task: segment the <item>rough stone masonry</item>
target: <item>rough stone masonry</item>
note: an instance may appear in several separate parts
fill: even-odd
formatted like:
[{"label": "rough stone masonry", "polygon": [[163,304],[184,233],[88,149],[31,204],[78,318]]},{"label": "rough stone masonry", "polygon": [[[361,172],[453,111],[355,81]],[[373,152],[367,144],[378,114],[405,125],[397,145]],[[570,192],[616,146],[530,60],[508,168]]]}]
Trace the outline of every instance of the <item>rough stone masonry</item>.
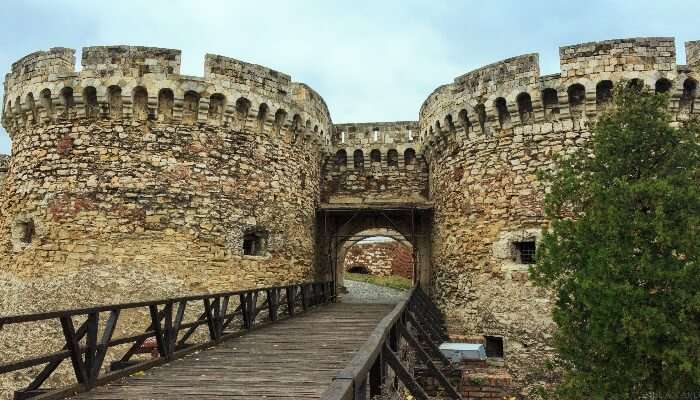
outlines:
[{"label": "rough stone masonry", "polygon": [[[0,313],[16,313],[314,279],[329,276],[317,255],[316,211],[325,205],[421,204],[434,208],[431,253],[418,256],[431,258],[431,293],[449,318],[450,329],[463,335],[502,340],[504,362],[522,392],[549,379],[541,366],[554,354],[549,342],[554,327],[550,318],[551,298],[528,281],[528,268],[542,228],[547,224],[542,208],[545,187],[536,178],[537,171],[552,167],[552,156],[572,151],[588,139],[590,123],[608,106],[614,83],[627,79],[670,94],[675,123],[681,124],[699,113],[697,101],[700,42],[686,42],[687,65],[677,65],[674,38],[634,38],[560,47],[561,73],[541,77],[537,53],[518,56],[467,73],[434,90],[419,109],[418,121],[334,125],[324,100],[310,88],[277,71],[222,56],[206,55],[203,78],[181,75],[179,50],[124,46],[83,48],[81,72],[75,72],[74,49],[56,48],[31,54],[14,63],[5,80],[2,121],[12,140],[12,159],[0,158]],[[5,334],[0,340],[0,352],[37,352]],[[56,343],[34,340],[39,350]],[[27,339],[46,336],[46,331],[26,335]]]}]

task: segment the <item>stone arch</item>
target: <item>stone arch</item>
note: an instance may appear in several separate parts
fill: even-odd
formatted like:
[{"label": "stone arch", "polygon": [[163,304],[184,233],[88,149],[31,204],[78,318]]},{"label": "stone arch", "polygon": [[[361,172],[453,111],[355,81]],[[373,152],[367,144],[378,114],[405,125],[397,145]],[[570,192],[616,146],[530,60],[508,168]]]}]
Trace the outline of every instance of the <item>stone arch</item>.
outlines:
[{"label": "stone arch", "polygon": [[258,108],[257,119],[258,128],[261,132],[264,131],[264,127],[269,113],[269,108],[267,104],[265,103],[261,103]]},{"label": "stone arch", "polygon": [[447,114],[445,118],[445,125],[447,128],[450,134],[454,134],[456,129],[455,130],[455,126],[452,115],[451,114]]},{"label": "stone arch", "polygon": [[387,153],[387,165],[390,167],[398,167],[399,159],[398,155],[398,151],[395,149],[389,149]]},{"label": "stone arch", "polygon": [[[61,89],[60,94],[62,101],[63,110],[62,115],[65,118],[69,118],[72,116],[74,105],[74,92],[72,87],[65,87]],[[17,104],[19,106],[19,100]]]},{"label": "stone arch", "polygon": [[373,164],[376,163],[380,163],[381,161],[381,153],[379,149],[372,149],[370,153],[370,160]]},{"label": "stone arch", "polygon": [[159,121],[169,121],[173,118],[173,114],[174,94],[172,90],[168,88],[164,88],[159,91],[158,100],[158,109],[157,117]]},{"label": "stone arch", "polygon": [[31,123],[33,124],[37,124],[39,120],[38,115],[38,111],[35,102],[33,94],[31,92],[26,95],[25,99],[25,103],[27,104],[31,118]]},{"label": "stone arch", "polygon": [[550,88],[545,88],[542,92],[542,99],[544,111],[545,120],[550,121],[556,118],[560,111],[559,106],[559,101],[558,94],[556,89]]},{"label": "stone arch", "polygon": [[530,94],[526,92],[522,92],[517,96],[516,101],[521,122],[523,124],[527,123],[531,120],[533,112],[533,107],[531,98]]},{"label": "stone arch", "polygon": [[604,108],[611,102],[613,93],[613,85],[612,81],[608,80],[601,80],[596,86],[596,104],[598,108]]},{"label": "stone arch", "polygon": [[409,165],[414,165],[416,158],[416,153],[414,149],[412,148],[407,148],[404,152],[404,165],[408,166]]},{"label": "stone arch", "polygon": [[659,78],[655,83],[655,91],[657,94],[664,93],[669,93],[671,90],[673,86],[672,82],[668,79],[664,78]]},{"label": "stone arch", "polygon": [[637,92],[641,92],[644,90],[645,86],[644,82],[640,79],[638,78],[634,78],[630,80],[627,83],[628,88]]},{"label": "stone arch", "polygon": [[494,107],[497,112],[499,124],[502,129],[506,127],[510,122],[510,113],[509,113],[506,100],[502,97],[497,97],[494,102]]},{"label": "stone arch", "polygon": [[40,93],[40,105],[42,110],[43,116],[45,120],[49,121],[53,119],[54,111],[52,96],[51,90],[45,87]]},{"label": "stone arch", "polygon": [[292,142],[296,142],[297,141],[301,131],[302,127],[302,120],[300,115],[298,114],[293,115],[291,131],[292,133]]},{"label": "stone arch", "polygon": [[279,134],[285,123],[287,116],[287,111],[281,108],[276,111],[275,116],[275,122],[274,122],[277,133]]},{"label": "stone arch", "polygon": [[108,87],[108,99],[109,117],[113,119],[118,119],[122,118],[122,88],[116,85],[113,85]]},{"label": "stone arch", "polygon": [[680,100],[679,105],[680,109],[685,112],[692,113],[694,109],[695,98],[697,97],[697,90],[698,84],[696,80],[692,78],[687,78],[683,84],[683,89]]},{"label": "stone arch", "polygon": [[468,113],[466,109],[461,109],[458,113],[458,119],[466,135],[468,133],[468,129],[470,125],[470,122],[468,117]]},{"label": "stone arch", "polygon": [[569,86],[567,90],[569,107],[570,114],[574,117],[579,117],[583,116],[585,110],[586,92],[585,88],[581,83],[576,83]]},{"label": "stone arch", "polygon": [[363,168],[364,166],[364,154],[362,150],[360,149],[356,149],[353,154],[353,164],[354,168],[359,169]]},{"label": "stone arch", "polygon": [[137,86],[133,91],[132,96],[132,116],[134,120],[139,120],[143,121],[148,119],[149,112],[148,107],[148,94],[147,89],[141,86]]},{"label": "stone arch", "polygon": [[183,107],[182,118],[183,123],[188,124],[192,124],[198,122],[199,113],[199,109],[200,97],[199,93],[190,90],[190,91],[185,92],[184,97]]},{"label": "stone arch", "polygon": [[245,129],[246,122],[251,108],[251,101],[244,97],[241,97],[236,100],[235,105],[236,117],[240,125],[241,130]]},{"label": "stone arch", "polygon": [[339,250],[338,261],[338,279],[344,281],[344,275],[349,272],[378,275],[396,275],[411,279],[413,274],[413,244],[398,232],[389,228],[379,228],[377,229],[369,229],[358,232],[344,241]]},{"label": "stone arch", "polygon": [[488,136],[490,135],[486,126],[487,117],[485,104],[481,103],[480,103],[476,105],[474,109],[477,115],[480,128],[483,135]]},{"label": "stone arch", "polygon": [[214,124],[218,124],[222,123],[225,112],[226,102],[226,96],[220,93],[215,93],[210,96],[209,102],[209,106],[207,118],[209,122]]},{"label": "stone arch", "polygon": [[336,166],[342,167],[346,167],[347,165],[347,152],[343,149],[341,149],[336,152],[335,158],[335,162]]},{"label": "stone arch", "polygon": [[100,112],[97,96],[97,91],[95,87],[91,86],[86,86],[83,91],[83,98],[86,118],[95,119],[99,118]]}]

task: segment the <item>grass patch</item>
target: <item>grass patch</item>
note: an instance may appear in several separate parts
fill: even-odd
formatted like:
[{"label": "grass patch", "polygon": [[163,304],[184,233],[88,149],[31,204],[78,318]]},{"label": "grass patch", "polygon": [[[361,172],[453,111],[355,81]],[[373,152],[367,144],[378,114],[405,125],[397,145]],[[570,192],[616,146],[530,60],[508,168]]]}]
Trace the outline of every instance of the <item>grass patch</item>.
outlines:
[{"label": "grass patch", "polygon": [[345,279],[354,281],[358,281],[401,290],[408,290],[413,286],[411,280],[400,276],[377,276],[366,274],[360,274],[345,272]]}]

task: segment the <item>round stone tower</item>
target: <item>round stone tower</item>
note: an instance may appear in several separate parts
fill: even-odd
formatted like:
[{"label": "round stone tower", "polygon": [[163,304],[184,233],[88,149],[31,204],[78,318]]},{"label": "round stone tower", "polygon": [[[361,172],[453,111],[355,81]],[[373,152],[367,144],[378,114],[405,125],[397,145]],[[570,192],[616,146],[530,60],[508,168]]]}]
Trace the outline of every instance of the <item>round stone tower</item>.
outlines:
[{"label": "round stone tower", "polygon": [[216,55],[206,55],[204,77],[180,75],[180,50],[124,46],[83,48],[81,71],[74,72],[74,49],[59,48],[31,54],[14,63],[5,81],[3,124],[12,139],[12,155],[0,208],[0,279],[3,289],[0,312],[11,313],[97,303],[108,303],[191,292],[215,291],[314,279],[314,215],[320,199],[321,164],[329,142],[332,122],[323,99],[306,85],[292,82],[289,76],[263,67]]},{"label": "round stone tower", "polygon": [[528,267],[532,263],[542,228],[547,225],[543,210],[545,187],[538,181],[537,172],[551,168],[553,156],[573,151],[589,137],[590,124],[609,104],[613,86],[621,80],[671,94],[671,109],[679,123],[698,113],[696,94],[700,54],[698,42],[687,42],[688,66],[677,65],[674,38],[639,38],[590,43],[560,48],[561,73],[541,77],[537,53],[508,59],[470,72],[435,90],[422,105],[420,112],[421,141],[430,172],[430,198],[434,205],[432,260],[434,294],[446,313],[453,331],[485,341],[489,352],[503,357],[519,387],[545,380],[544,359],[553,356],[549,341],[554,327],[550,317],[551,297],[528,281]]}]

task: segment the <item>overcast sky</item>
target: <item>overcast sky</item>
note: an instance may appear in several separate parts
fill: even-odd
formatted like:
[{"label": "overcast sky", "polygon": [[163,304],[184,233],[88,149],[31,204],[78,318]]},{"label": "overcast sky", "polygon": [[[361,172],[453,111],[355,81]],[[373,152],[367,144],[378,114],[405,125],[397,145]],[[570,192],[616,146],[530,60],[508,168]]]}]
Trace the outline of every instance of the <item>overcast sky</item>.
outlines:
[{"label": "overcast sky", "polygon": [[[83,46],[125,44],[182,49],[182,74],[202,76],[204,53],[219,54],[266,66],[291,75],[293,80],[307,83],[325,98],[335,123],[354,122],[416,120],[420,104],[433,89],[461,74],[486,64],[524,53],[539,52],[542,74],[559,72],[558,46],[590,41],[640,36],[676,36],[679,62],[684,63],[683,41],[700,39],[700,0],[543,1],[530,0],[466,1],[359,0],[349,1],[239,1],[121,0],[117,1],[1,0],[4,18],[0,28],[0,67],[6,73],[14,61],[31,52],[58,46],[79,49]],[[9,153],[11,145],[8,135],[0,128],[0,153]]]}]

